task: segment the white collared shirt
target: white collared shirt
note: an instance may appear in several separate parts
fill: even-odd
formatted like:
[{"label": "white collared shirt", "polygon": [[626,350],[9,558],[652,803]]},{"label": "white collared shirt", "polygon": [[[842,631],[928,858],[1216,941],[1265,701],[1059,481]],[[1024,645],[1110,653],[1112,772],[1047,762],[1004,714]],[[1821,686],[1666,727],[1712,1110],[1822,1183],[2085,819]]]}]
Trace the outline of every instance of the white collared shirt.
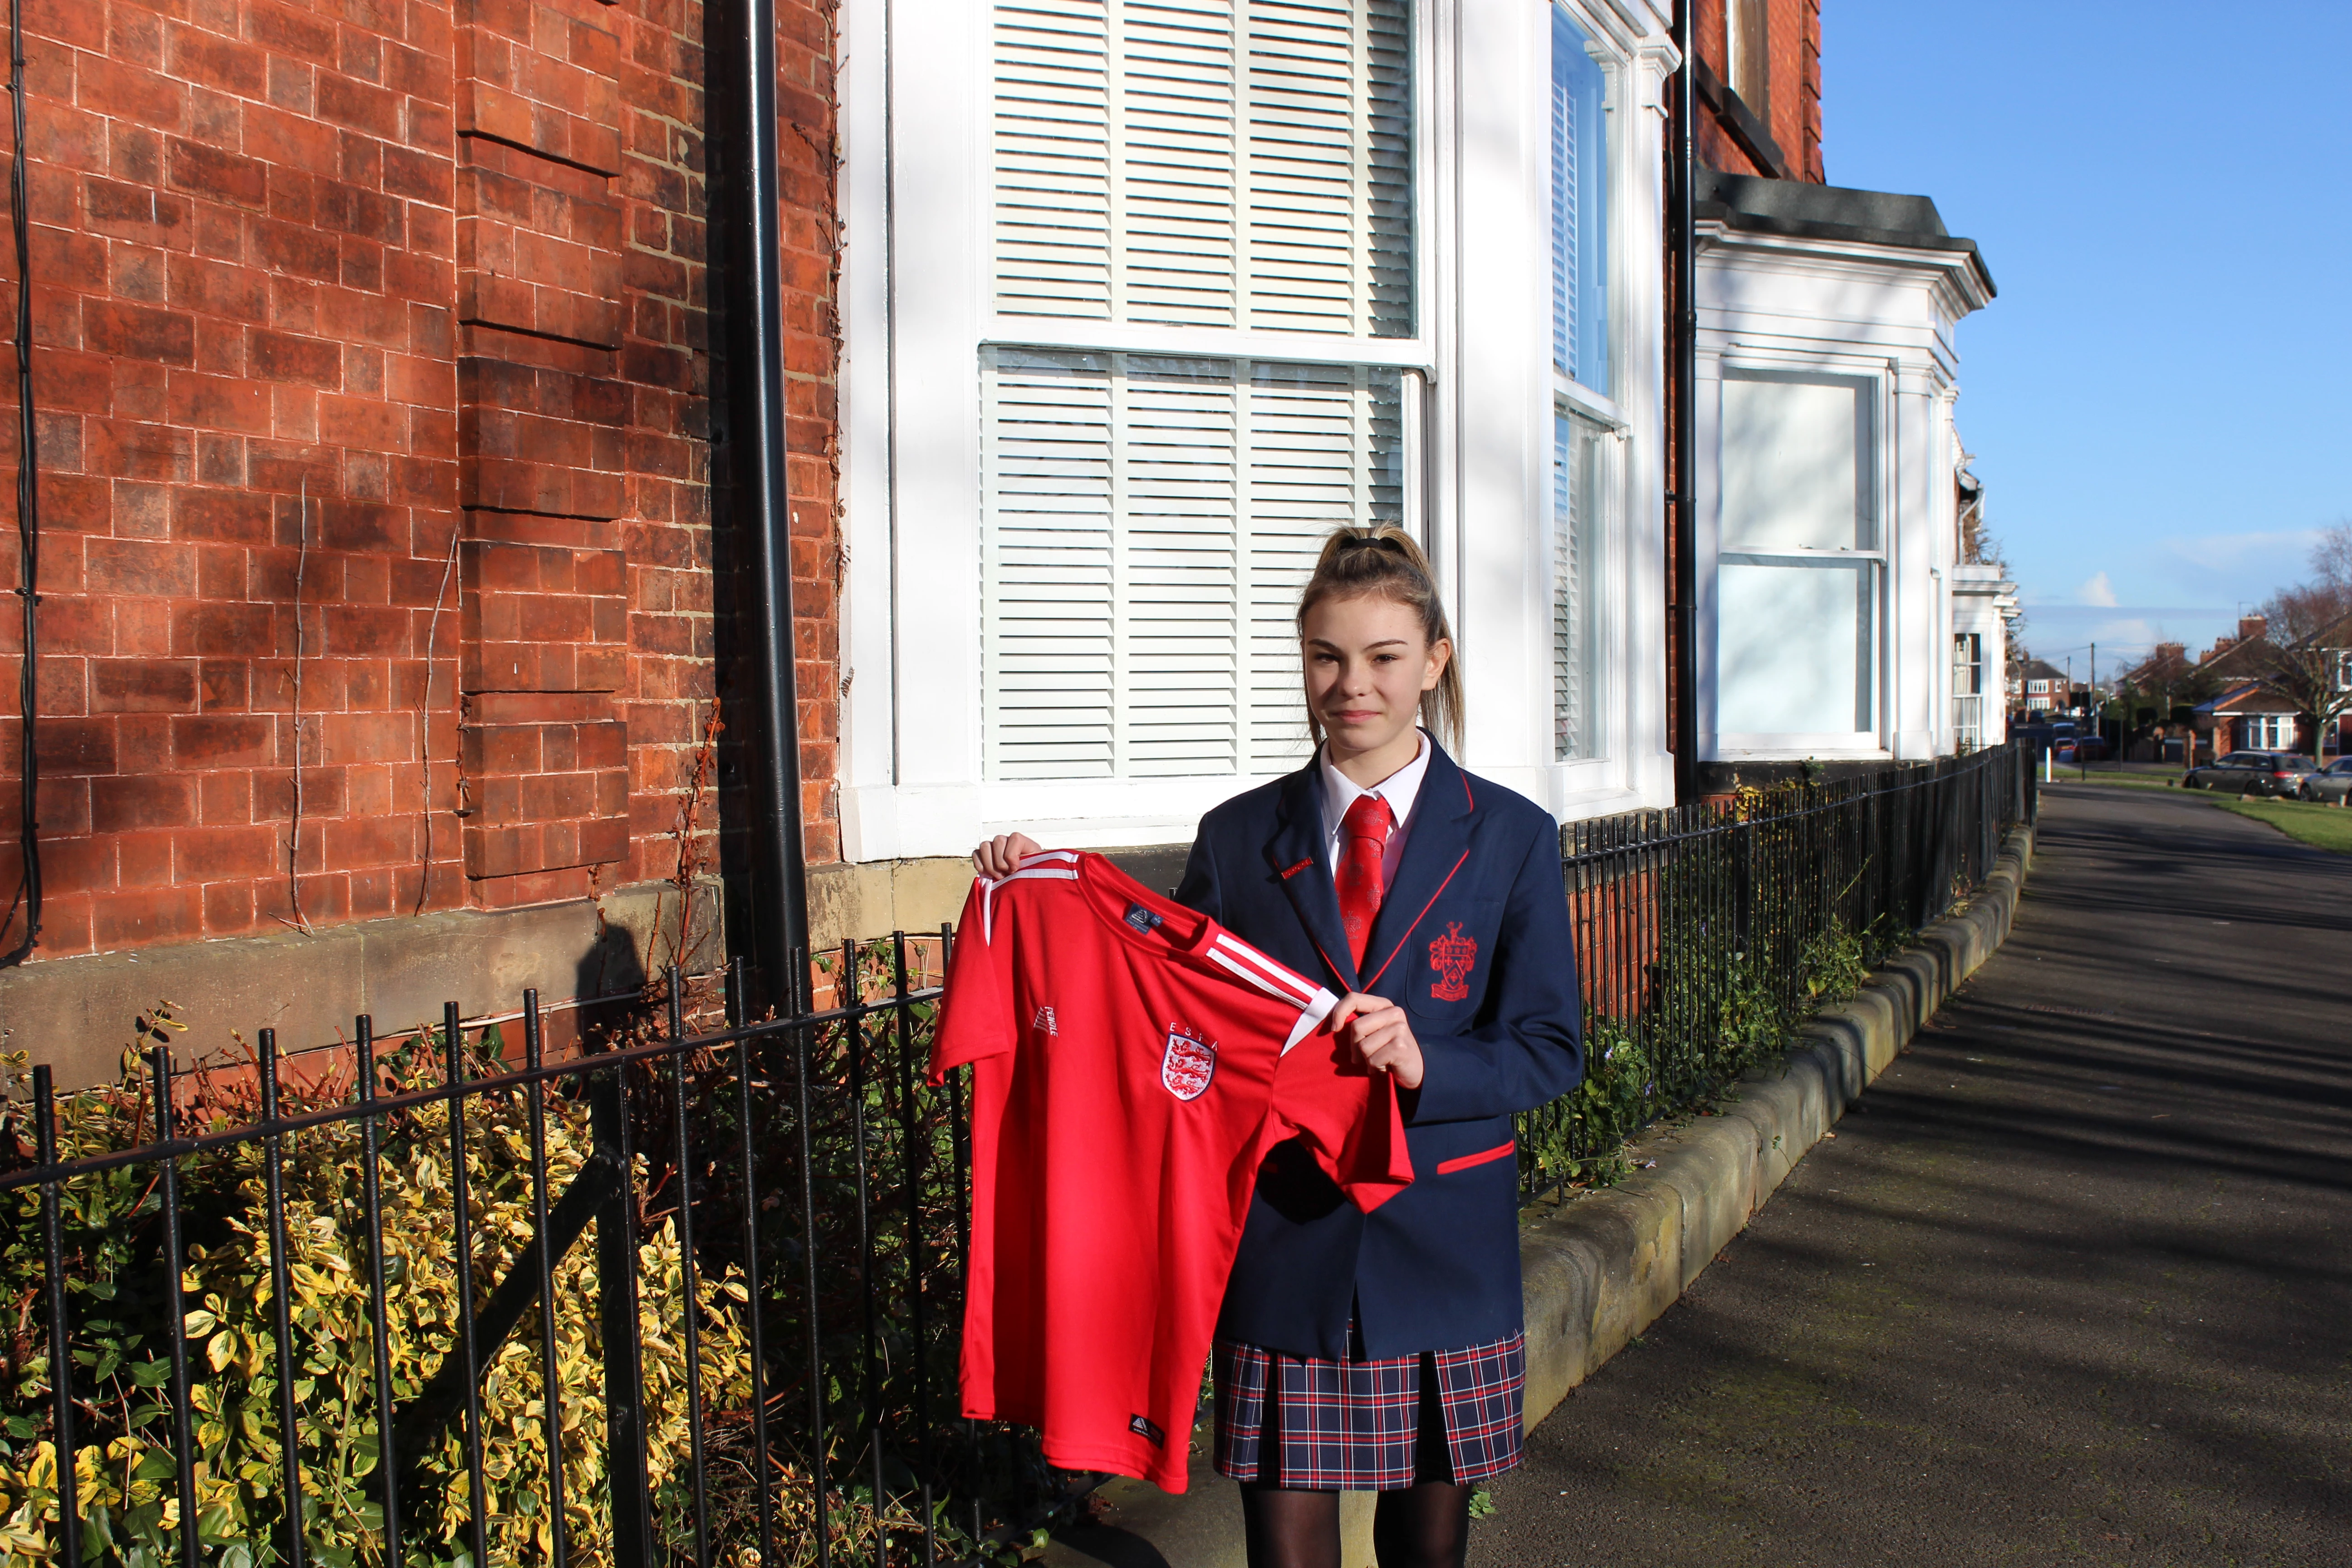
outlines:
[{"label": "white collared shirt", "polygon": [[1386,800],[1396,824],[1384,847],[1382,868],[1383,889],[1392,884],[1412,822],[1412,816],[1431,753],[1431,742],[1425,731],[1418,732],[1419,749],[1413,760],[1370,789],[1361,788],[1329,763],[1327,746],[1318,749],[1318,763],[1322,782],[1327,857],[1335,878],[1344,848],[1343,826],[1346,813],[1360,795],[1373,795]]}]

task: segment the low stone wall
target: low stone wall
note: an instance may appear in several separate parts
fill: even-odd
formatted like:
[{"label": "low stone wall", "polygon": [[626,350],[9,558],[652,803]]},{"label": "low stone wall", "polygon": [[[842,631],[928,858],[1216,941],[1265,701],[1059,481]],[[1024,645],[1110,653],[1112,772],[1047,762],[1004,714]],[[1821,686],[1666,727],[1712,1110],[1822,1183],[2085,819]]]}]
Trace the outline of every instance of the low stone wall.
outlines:
[{"label": "low stone wall", "polygon": [[[2008,936],[2032,850],[2031,829],[2012,831],[1993,873],[1968,908],[1930,926],[1916,947],[1886,963],[1855,997],[1813,1018],[1780,1064],[1748,1074],[1717,1114],[1652,1136],[1638,1150],[1654,1165],[1603,1193],[1530,1211],[1521,1231],[1528,1338],[1527,1420],[1530,1430],[1581,1383],[1669,1307],[1759,1209],[1788,1173],[1955,990]],[[1209,1468],[1206,1424],[1195,1429],[1191,1491],[1171,1497],[1141,1481],[1116,1480],[1103,1489],[1104,1522],[1064,1533],[1044,1558],[1055,1565],[1111,1564],[1115,1568],[1240,1568],[1244,1560],[1237,1493]],[[1370,1568],[1370,1494],[1346,1494],[1342,1501],[1343,1568]]]},{"label": "low stone wall", "polygon": [[[355,1015],[368,1014],[384,1033],[439,1021],[444,1002],[456,1000],[468,1018],[517,1010],[526,987],[538,989],[544,1008],[634,991],[669,958],[680,927],[680,899],[675,887],[656,882],[616,889],[598,900],[574,900],[509,910],[449,910],[271,934],[52,960],[0,972],[0,1047],[27,1050],[35,1065],[50,1065],[60,1090],[112,1081],[138,1016],[167,999],[189,1027],[174,1047],[182,1061],[229,1046],[232,1029],[251,1043],[258,1027],[273,1027],[286,1050],[348,1038]],[[719,886],[709,881],[695,888],[681,963],[690,973],[718,966],[725,955]]]}]

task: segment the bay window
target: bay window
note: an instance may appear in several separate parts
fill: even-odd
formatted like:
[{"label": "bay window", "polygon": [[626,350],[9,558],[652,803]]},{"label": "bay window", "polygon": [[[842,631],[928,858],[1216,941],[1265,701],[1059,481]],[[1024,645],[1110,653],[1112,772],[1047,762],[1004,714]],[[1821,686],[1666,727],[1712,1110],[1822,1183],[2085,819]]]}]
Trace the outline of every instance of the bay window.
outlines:
[{"label": "bay window", "polygon": [[1603,483],[1612,424],[1594,410],[1612,411],[1608,228],[1610,205],[1609,79],[1590,36],[1565,6],[1554,5],[1550,31],[1550,232],[1553,433],[1550,548],[1553,761],[1567,763],[1600,756],[1599,583],[1605,567],[1610,492]]},{"label": "bay window", "polygon": [[1321,542],[1339,525],[1401,524],[1429,549],[1471,688],[1465,762],[1561,811],[1614,809],[1662,789],[1655,651],[1657,456],[1658,396],[1658,124],[1672,47],[1663,31],[1601,5],[1465,6],[1379,0],[850,0],[844,5],[844,853],[860,861],[962,853],[977,837],[1015,826],[1079,847],[1179,842],[1207,807],[1307,756],[1294,612]]}]

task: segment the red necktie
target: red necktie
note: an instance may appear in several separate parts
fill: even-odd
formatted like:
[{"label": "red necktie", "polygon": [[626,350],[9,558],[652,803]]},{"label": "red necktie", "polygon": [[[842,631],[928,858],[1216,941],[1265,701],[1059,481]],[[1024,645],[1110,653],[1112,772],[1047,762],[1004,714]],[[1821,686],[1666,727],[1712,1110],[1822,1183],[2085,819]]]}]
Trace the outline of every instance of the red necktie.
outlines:
[{"label": "red necktie", "polygon": [[1342,818],[1343,846],[1335,879],[1344,928],[1354,964],[1360,970],[1373,921],[1380,908],[1384,891],[1382,870],[1384,847],[1393,826],[1393,814],[1385,800],[1370,794],[1358,795]]}]

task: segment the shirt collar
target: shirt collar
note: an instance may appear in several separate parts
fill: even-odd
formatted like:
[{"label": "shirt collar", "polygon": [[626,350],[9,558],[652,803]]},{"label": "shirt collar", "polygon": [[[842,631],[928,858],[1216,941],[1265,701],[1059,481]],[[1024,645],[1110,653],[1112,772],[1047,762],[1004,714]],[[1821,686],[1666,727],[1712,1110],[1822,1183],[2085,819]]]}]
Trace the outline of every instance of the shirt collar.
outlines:
[{"label": "shirt collar", "polygon": [[1328,762],[1328,747],[1318,747],[1317,758],[1322,784],[1327,841],[1339,834],[1346,813],[1358,796],[1368,794],[1381,796],[1390,806],[1396,828],[1402,828],[1410,817],[1417,794],[1425,774],[1431,752],[1431,742],[1425,731],[1419,731],[1419,748],[1414,759],[1369,790],[1360,787]]}]

